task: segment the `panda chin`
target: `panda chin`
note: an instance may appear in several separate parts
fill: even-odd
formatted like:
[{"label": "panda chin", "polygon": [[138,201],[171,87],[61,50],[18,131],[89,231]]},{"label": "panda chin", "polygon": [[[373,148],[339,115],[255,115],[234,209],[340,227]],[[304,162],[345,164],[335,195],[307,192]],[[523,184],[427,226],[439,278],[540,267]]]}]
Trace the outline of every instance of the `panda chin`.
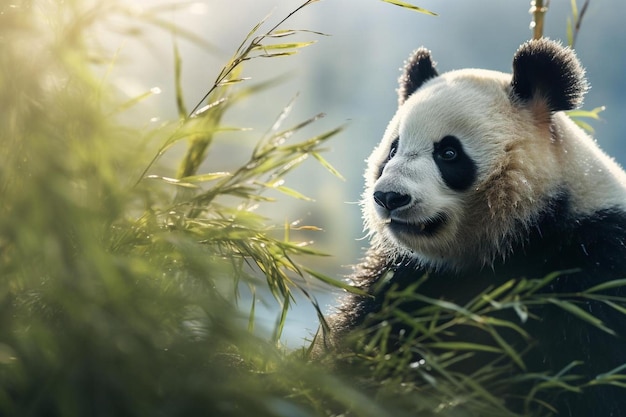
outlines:
[{"label": "panda chin", "polygon": [[389,220],[388,226],[393,234],[402,235],[406,235],[417,236],[415,235],[431,236],[437,233],[447,222],[447,216],[442,213],[430,219],[417,223],[413,223],[402,220],[401,219],[391,218]]}]

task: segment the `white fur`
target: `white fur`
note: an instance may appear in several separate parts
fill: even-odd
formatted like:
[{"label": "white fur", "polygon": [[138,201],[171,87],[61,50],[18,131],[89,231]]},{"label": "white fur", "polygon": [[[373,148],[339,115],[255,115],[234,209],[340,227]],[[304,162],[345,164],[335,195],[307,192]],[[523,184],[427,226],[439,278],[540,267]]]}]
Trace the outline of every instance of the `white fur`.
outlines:
[{"label": "white fur", "polygon": [[[492,71],[470,69],[446,73],[427,81],[400,107],[388,126],[381,142],[369,157],[365,191],[362,204],[365,222],[374,246],[392,256],[402,253],[417,257],[423,264],[431,267],[459,269],[469,265],[490,265],[498,256],[505,257],[510,247],[524,230],[531,225],[543,208],[547,198],[565,189],[569,192],[574,212],[582,216],[606,207],[619,207],[626,210],[626,174],[616,163],[599,149],[594,141],[562,113],[550,114],[544,102],[516,103],[510,99],[511,75]],[[468,191],[454,192],[446,186],[432,157],[433,144],[447,135],[456,136],[478,167],[477,180]],[[390,232],[386,211],[379,208],[372,198],[375,191],[393,191],[412,196],[412,202],[397,214],[414,224],[419,224],[439,213],[445,213],[449,220],[443,228],[433,235],[398,236]],[[396,137],[400,137],[400,146],[395,156],[387,164],[381,177],[376,179],[380,166],[387,160],[391,143]]]}]

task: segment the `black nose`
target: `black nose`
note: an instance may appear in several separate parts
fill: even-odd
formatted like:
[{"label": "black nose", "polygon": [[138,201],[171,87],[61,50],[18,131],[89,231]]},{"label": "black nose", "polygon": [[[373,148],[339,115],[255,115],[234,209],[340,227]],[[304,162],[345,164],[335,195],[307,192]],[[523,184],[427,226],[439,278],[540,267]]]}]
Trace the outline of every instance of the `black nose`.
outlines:
[{"label": "black nose", "polygon": [[375,191],[374,194],[374,199],[377,204],[385,208],[390,211],[408,205],[411,200],[411,196],[394,192],[387,192]]}]

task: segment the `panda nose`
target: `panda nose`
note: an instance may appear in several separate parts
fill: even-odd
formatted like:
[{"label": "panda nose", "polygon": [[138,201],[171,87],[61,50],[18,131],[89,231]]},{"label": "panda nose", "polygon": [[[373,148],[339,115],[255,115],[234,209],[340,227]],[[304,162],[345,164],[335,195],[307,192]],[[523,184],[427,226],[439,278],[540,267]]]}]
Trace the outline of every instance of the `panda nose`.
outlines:
[{"label": "panda nose", "polygon": [[374,199],[377,204],[382,207],[390,211],[408,205],[411,200],[411,196],[394,192],[387,192],[375,191],[374,194]]}]

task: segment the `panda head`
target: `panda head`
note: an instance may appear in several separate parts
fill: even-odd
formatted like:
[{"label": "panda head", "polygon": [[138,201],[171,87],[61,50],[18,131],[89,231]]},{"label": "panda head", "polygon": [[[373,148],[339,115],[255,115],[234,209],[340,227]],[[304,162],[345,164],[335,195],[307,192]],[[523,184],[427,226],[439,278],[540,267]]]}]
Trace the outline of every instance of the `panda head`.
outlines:
[{"label": "panda head", "polygon": [[572,51],[555,42],[544,39],[525,43],[514,55],[512,75],[493,71],[470,69],[454,71],[439,75],[428,51],[422,48],[413,53],[399,80],[399,108],[388,126],[381,142],[369,157],[365,190],[362,203],[365,221],[375,247],[393,257],[400,255],[415,256],[425,267],[458,269],[473,264],[488,265],[498,256],[506,256],[508,249],[533,223],[562,190],[564,158],[563,138],[558,120],[565,117],[558,112],[579,107],[587,87],[583,70]]}]

